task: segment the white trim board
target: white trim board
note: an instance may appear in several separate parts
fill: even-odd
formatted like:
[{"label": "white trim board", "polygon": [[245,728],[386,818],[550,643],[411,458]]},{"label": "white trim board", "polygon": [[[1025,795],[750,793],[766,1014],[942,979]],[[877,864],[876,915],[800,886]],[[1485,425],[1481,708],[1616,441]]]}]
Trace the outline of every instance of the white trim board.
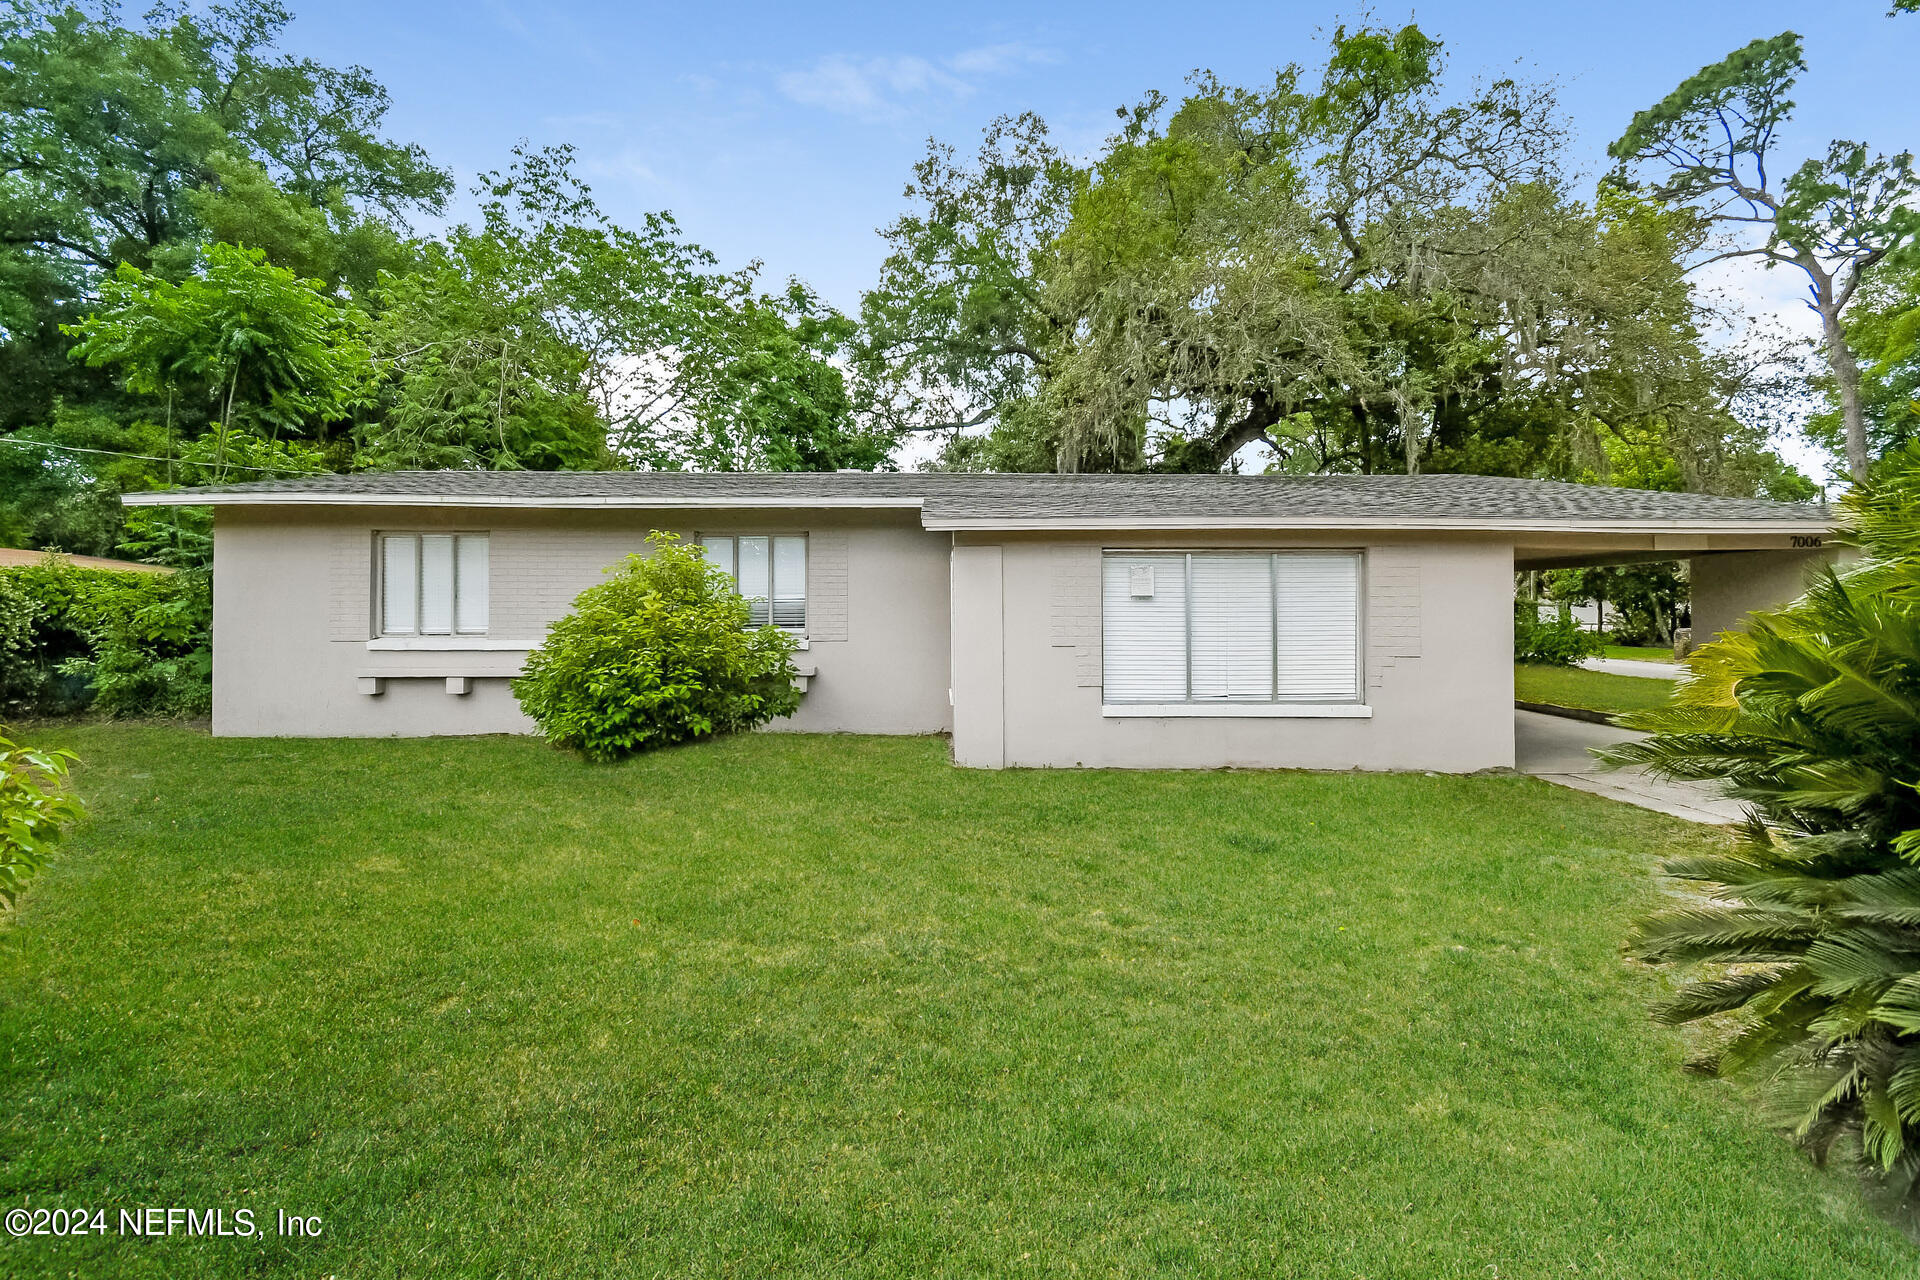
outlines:
[{"label": "white trim board", "polygon": [[1366,704],[1346,703],[1170,703],[1166,704],[1104,704],[1101,709],[1103,718],[1330,718],[1357,719],[1372,718],[1372,708]]}]

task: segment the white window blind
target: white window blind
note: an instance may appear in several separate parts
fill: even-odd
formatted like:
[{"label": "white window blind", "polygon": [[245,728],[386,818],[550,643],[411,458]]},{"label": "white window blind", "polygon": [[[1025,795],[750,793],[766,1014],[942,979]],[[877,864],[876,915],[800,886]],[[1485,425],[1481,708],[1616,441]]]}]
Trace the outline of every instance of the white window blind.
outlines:
[{"label": "white window blind", "polygon": [[796,537],[777,537],[772,539],[773,548],[771,617],[775,625],[787,628],[804,627],[806,599],[806,544],[804,539]]},{"label": "white window blind", "polygon": [[1358,666],[1360,557],[1353,552],[1112,552],[1104,556],[1102,586],[1104,701],[1111,703],[1354,702],[1359,700]]},{"label": "white window blind", "polygon": [[1109,556],[1103,564],[1103,661],[1105,696],[1108,700],[1139,702],[1185,701],[1187,694],[1186,556],[1180,555]]},{"label": "white window blind", "polygon": [[485,633],[488,629],[489,611],[489,540],[484,536],[465,535],[457,538],[456,591],[456,631],[465,634]]},{"label": "white window blind", "polygon": [[1275,555],[1278,630],[1276,663],[1281,701],[1346,700],[1357,697],[1359,557],[1354,555]]},{"label": "white window blind", "polygon": [[806,621],[807,538],[801,535],[702,535],[699,540],[708,561],[728,574],[749,607],[749,624],[756,627],[771,623],[792,630],[804,630]]},{"label": "white window blind", "polygon": [[488,626],[488,537],[484,534],[442,534],[390,533],[381,535],[379,604],[380,632],[385,636],[484,634]]},{"label": "white window blind", "polygon": [[768,609],[770,568],[769,539],[764,536],[748,536],[738,538],[738,555],[737,588],[749,607],[749,626],[765,626],[769,620]]},{"label": "white window blind", "polygon": [[453,630],[454,606],[454,567],[453,538],[449,535],[421,535],[420,540],[420,631],[426,634],[451,634]]},{"label": "white window blind", "polygon": [[1195,555],[1190,560],[1191,672],[1191,701],[1241,700],[1272,701],[1274,681],[1273,646],[1274,625],[1272,559],[1269,555]]},{"label": "white window blind", "polygon": [[409,635],[418,633],[418,539],[404,535],[388,535],[383,539],[381,632],[386,635]]}]

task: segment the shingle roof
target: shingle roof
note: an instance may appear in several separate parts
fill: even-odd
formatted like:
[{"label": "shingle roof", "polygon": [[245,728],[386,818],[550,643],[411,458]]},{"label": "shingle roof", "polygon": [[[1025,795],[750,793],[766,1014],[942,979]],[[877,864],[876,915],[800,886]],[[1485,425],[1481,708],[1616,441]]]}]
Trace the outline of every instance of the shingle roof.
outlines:
[{"label": "shingle roof", "polygon": [[482,472],[445,470],[320,476],[127,496],[135,504],[509,505],[523,507],[918,507],[929,528],[1158,526],[1256,523],[1267,526],[1336,524],[1488,527],[1615,524],[1830,526],[1833,516],[1825,506],[1572,484],[1540,480],[1461,475],[1288,476],[917,473]]}]

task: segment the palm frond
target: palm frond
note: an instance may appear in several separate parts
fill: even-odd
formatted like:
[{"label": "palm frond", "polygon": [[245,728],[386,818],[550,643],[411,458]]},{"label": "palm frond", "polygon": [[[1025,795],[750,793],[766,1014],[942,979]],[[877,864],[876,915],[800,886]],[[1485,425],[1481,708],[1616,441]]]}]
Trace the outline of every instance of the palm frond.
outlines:
[{"label": "palm frond", "polygon": [[1642,922],[1630,943],[1636,957],[1650,961],[1720,960],[1726,964],[1761,958],[1786,958],[1800,955],[1820,934],[1819,924],[1805,914],[1766,909],[1732,907],[1683,909],[1662,913]]},{"label": "palm frond", "polygon": [[1666,1025],[1678,1025],[1743,1008],[1756,997],[1774,988],[1781,979],[1781,968],[1770,967],[1763,970],[1719,979],[1689,983],[1677,996],[1654,1005],[1653,1014],[1656,1021]]}]

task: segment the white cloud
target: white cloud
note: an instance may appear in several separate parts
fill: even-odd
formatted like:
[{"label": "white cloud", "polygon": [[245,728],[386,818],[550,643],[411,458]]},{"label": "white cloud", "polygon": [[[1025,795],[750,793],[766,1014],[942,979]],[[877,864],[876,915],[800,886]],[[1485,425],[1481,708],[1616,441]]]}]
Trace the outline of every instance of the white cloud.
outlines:
[{"label": "white cloud", "polygon": [[670,186],[642,153],[636,148],[628,147],[610,155],[595,155],[583,156],[581,164],[582,172],[595,181],[609,181],[623,183],[631,186],[662,188]]},{"label": "white cloud", "polygon": [[1054,60],[1048,52],[1022,44],[1008,43],[965,50],[937,61],[914,55],[858,57],[840,53],[825,55],[808,67],[781,73],[775,78],[779,91],[793,102],[872,120],[896,119],[909,113],[916,104],[938,100],[959,100],[974,93],[977,79],[1007,74],[1021,67]]},{"label": "white cloud", "polygon": [[980,47],[962,52],[946,60],[946,65],[955,72],[964,75],[996,75],[1010,72],[1024,66],[1055,62],[1056,58],[1049,51],[1019,42],[1012,42]]}]

